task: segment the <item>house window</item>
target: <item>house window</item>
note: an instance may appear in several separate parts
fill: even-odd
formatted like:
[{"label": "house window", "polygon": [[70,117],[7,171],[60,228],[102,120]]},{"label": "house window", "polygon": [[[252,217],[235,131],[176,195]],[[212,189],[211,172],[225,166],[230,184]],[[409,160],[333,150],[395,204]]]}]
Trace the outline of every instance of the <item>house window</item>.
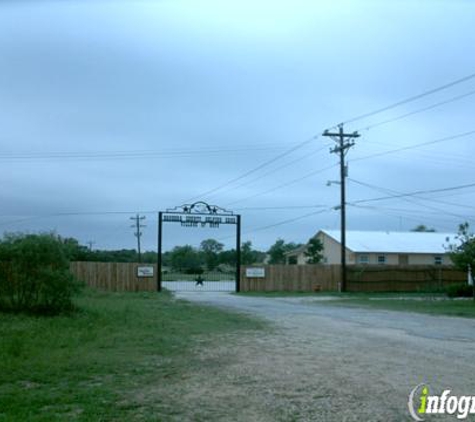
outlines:
[{"label": "house window", "polygon": [[358,262],[361,264],[369,264],[369,256],[367,255],[360,255],[358,259]]},{"label": "house window", "polygon": [[386,256],[384,255],[379,255],[377,259],[378,264],[385,264],[386,262]]},{"label": "house window", "polygon": [[442,257],[440,256],[435,256],[434,259],[434,264],[437,265],[442,265]]}]

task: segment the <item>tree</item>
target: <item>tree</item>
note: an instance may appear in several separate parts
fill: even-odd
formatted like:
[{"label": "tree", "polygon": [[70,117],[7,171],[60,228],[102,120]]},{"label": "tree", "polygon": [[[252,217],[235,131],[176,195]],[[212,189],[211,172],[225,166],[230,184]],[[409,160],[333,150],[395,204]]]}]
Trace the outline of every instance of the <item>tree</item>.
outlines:
[{"label": "tree", "polygon": [[470,232],[469,224],[466,222],[459,225],[458,235],[456,236],[457,244],[449,244],[447,248],[449,255],[455,266],[463,270],[467,270],[469,264],[474,272],[475,270],[475,235]]},{"label": "tree", "polygon": [[170,263],[173,269],[177,271],[184,272],[200,272],[202,264],[203,263],[199,253],[192,246],[188,245],[182,246],[176,246],[170,253]]},{"label": "tree", "polygon": [[285,243],[285,241],[279,238],[270,248],[268,252],[270,256],[269,264],[284,264],[286,260],[285,257],[285,253],[297,248],[301,246],[301,244],[297,244],[293,242]]},{"label": "tree", "polygon": [[312,264],[316,264],[321,263],[324,257],[322,253],[324,249],[323,243],[318,238],[312,237],[308,242],[306,251],[304,253],[307,258],[307,263]]},{"label": "tree", "polygon": [[207,239],[202,241],[200,245],[200,249],[204,254],[206,265],[208,270],[212,270],[218,265],[219,261],[219,253],[223,251],[224,246],[223,244],[214,239]]},{"label": "tree", "polygon": [[429,228],[423,224],[420,224],[418,225],[412,229],[410,230],[413,232],[435,232],[437,231],[433,228]]},{"label": "tree", "polygon": [[74,308],[72,298],[77,291],[79,286],[69,271],[69,256],[70,250],[64,244],[61,238],[53,233],[37,234],[7,234],[0,242],[0,310],[18,312],[23,311],[36,313],[55,314],[65,311],[69,311]]},{"label": "tree", "polygon": [[249,240],[241,245],[241,264],[246,265],[256,264],[264,261],[266,253],[260,252],[252,248],[252,244],[250,240]]}]

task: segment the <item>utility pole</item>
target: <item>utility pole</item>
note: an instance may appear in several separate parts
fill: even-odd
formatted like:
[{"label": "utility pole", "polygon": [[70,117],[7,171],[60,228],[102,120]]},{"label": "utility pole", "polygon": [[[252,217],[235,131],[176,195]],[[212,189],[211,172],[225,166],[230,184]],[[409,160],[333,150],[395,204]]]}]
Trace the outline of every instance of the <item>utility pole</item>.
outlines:
[{"label": "utility pole", "polygon": [[346,164],[345,166],[345,157],[347,150],[355,145],[353,139],[360,136],[357,132],[349,133],[344,133],[343,124],[339,124],[338,127],[338,132],[330,132],[327,130],[324,131],[323,136],[330,137],[338,144],[329,152],[339,154],[340,162],[340,177],[341,199],[340,212],[341,210],[341,275],[340,292],[345,292],[347,288],[346,254],[346,193],[345,180],[348,174],[348,169]]},{"label": "utility pole", "polygon": [[89,250],[92,251],[92,249],[93,245],[97,242],[91,240],[85,243],[89,246]]},{"label": "utility pole", "polygon": [[140,229],[146,226],[140,223],[146,218],[145,216],[141,216],[137,213],[135,217],[130,217],[130,219],[135,221],[135,224],[131,225],[132,228],[136,228],[134,234],[137,238],[138,262],[140,263],[141,261],[141,239],[142,233]]}]

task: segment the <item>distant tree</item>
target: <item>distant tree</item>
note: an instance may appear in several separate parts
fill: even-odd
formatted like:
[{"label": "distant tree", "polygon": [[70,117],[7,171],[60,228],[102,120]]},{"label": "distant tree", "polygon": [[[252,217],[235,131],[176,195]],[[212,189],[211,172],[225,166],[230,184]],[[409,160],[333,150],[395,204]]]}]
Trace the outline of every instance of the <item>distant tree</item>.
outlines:
[{"label": "distant tree", "polygon": [[258,251],[254,250],[252,247],[252,243],[251,241],[247,241],[242,244],[241,249],[241,263],[244,265],[249,265],[257,263],[259,263],[259,259],[263,260],[262,255],[263,254]]},{"label": "distant tree", "polygon": [[286,243],[283,239],[279,238],[270,248],[267,252],[270,256],[269,264],[284,264],[286,261],[285,257],[285,253],[297,248],[302,244],[297,244],[293,242]]},{"label": "distant tree", "polygon": [[410,230],[413,232],[435,232],[437,231],[433,228],[429,228],[423,224],[419,224],[421,225],[418,225],[412,229]]},{"label": "distant tree", "polygon": [[219,263],[219,253],[223,251],[224,246],[223,244],[214,239],[207,239],[202,241],[200,245],[200,249],[203,253],[206,264],[207,270],[213,270]]},{"label": "distant tree", "polygon": [[312,264],[316,264],[321,263],[324,257],[322,253],[324,249],[324,245],[318,238],[312,237],[308,242],[306,251],[304,253],[307,259],[307,263]]},{"label": "distant tree", "polygon": [[467,270],[469,264],[475,273],[475,235],[470,230],[469,224],[466,222],[459,225],[459,229],[456,238],[456,243],[450,244],[447,247],[449,255],[455,266],[463,270]]},{"label": "distant tree", "polygon": [[74,238],[65,238],[57,237],[64,246],[64,250],[66,254],[68,259],[72,261],[86,261],[90,259],[90,252],[88,248],[84,245],[80,245],[78,240]]},{"label": "distant tree", "polygon": [[170,253],[170,264],[175,271],[188,272],[200,269],[203,263],[199,252],[189,245],[183,246],[176,246]]},{"label": "distant tree", "polygon": [[231,249],[229,250],[224,250],[220,252],[218,258],[219,264],[229,265],[230,266],[235,266],[236,264],[236,251],[235,249]]}]

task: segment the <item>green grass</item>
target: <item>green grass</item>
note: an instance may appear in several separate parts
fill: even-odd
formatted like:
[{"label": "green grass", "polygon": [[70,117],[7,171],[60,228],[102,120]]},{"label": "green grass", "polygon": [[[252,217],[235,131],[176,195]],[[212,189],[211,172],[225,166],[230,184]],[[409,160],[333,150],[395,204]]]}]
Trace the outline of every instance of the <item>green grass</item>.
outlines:
[{"label": "green grass", "polygon": [[[127,420],[136,418],[134,406],[127,400],[129,392],[152,383],[161,383],[183,377],[192,358],[192,347],[210,343],[216,334],[263,328],[263,323],[241,315],[176,300],[168,293],[106,294],[88,292],[77,301],[81,311],[73,315],[53,317],[35,317],[24,315],[0,314],[0,421],[64,421],[68,420],[91,421]],[[160,420],[155,414],[139,420]],[[158,407],[161,397],[157,397]]]},{"label": "green grass", "polygon": [[449,299],[443,295],[425,294],[362,294],[356,295],[349,293],[336,300],[325,302],[319,302],[319,304],[334,306],[357,307],[384,310],[421,313],[435,315],[442,315],[462,317],[475,318],[475,302],[471,299]]}]

